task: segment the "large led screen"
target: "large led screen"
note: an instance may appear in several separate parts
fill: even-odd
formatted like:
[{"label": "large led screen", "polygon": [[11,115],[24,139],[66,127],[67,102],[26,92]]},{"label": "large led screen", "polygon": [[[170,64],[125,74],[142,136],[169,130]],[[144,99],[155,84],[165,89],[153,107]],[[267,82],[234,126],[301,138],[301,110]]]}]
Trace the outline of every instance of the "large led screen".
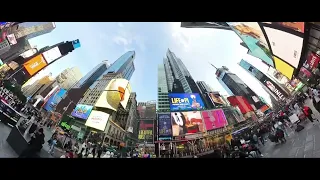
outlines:
[{"label": "large led screen", "polygon": [[311,52],[308,57],[306,61],[304,62],[303,66],[307,69],[311,71],[311,72],[316,69],[320,61],[320,57],[315,53]]},{"label": "large led screen", "polygon": [[267,41],[258,23],[256,22],[227,22],[227,23],[231,28],[243,41],[247,46],[251,52],[253,56],[260,58],[261,60],[270,65],[274,67],[273,58],[267,43]]},{"label": "large led screen", "polygon": [[204,128],[203,122],[200,111],[190,111],[186,112],[173,112],[171,113],[172,127],[172,135],[175,136],[180,136],[189,134],[193,134],[203,132],[205,131]]},{"label": "large led screen", "polygon": [[44,109],[48,111],[54,111],[54,110],[57,105],[61,100],[64,95],[65,95],[66,91],[65,89],[60,89],[57,91],[52,95],[51,96],[48,100],[44,106]]},{"label": "large led screen", "polygon": [[170,113],[167,113],[163,114],[158,114],[158,132],[159,140],[168,139],[168,138],[171,139],[170,137],[172,136],[172,128],[171,117]]},{"label": "large led screen", "polygon": [[47,64],[45,60],[41,54],[39,55],[38,55],[34,57],[25,63],[23,65],[27,71],[31,76],[38,72],[46,66]]},{"label": "large led screen", "polygon": [[104,131],[108,121],[110,115],[107,113],[99,111],[93,110],[92,111],[87,120],[85,124],[86,126],[94,128],[99,130]]},{"label": "large led screen", "polygon": [[294,67],[297,68],[299,64],[302,49],[303,43],[303,38],[283,31],[267,27],[264,27],[266,34],[268,37],[273,54],[274,55],[282,59]]},{"label": "large led screen", "polygon": [[214,104],[223,105],[224,103],[219,93],[208,93],[208,95],[210,99]]},{"label": "large led screen", "polygon": [[46,60],[48,64],[62,56],[61,51],[60,53],[59,47],[55,47],[43,53],[42,54],[45,59]]},{"label": "large led screen", "polygon": [[170,110],[173,111],[182,111],[195,110],[199,110],[204,108],[204,105],[202,100],[198,93],[170,93],[169,96],[170,106]]},{"label": "large led screen", "polygon": [[292,79],[293,71],[294,73],[294,68],[291,66],[287,64],[287,63],[276,57],[274,57],[274,59],[275,65],[277,70],[284,75],[290,80]]},{"label": "large led screen", "polygon": [[304,28],[305,22],[264,22],[261,24],[269,24],[275,27],[279,26],[282,27],[286,28],[291,29],[298,32],[304,33]]},{"label": "large led screen", "polygon": [[84,119],[86,120],[89,116],[93,108],[93,106],[85,105],[81,104],[77,104],[74,110],[73,110],[71,115],[75,117],[82,118],[80,119]]},{"label": "large led screen", "polygon": [[121,104],[123,108],[126,108],[130,95],[131,91],[131,88],[127,79],[112,79],[107,86],[100,96],[95,105],[97,107],[101,107],[110,109],[114,111],[117,111],[119,104]]},{"label": "large led screen", "polygon": [[205,125],[207,131],[224,127],[228,125],[228,122],[224,113],[222,109],[217,109],[213,110],[201,111],[202,115]]},{"label": "large led screen", "polygon": [[140,142],[153,143],[154,138],[153,134],[154,135],[153,131],[154,127],[154,120],[140,120],[139,123],[139,133],[138,138]]}]

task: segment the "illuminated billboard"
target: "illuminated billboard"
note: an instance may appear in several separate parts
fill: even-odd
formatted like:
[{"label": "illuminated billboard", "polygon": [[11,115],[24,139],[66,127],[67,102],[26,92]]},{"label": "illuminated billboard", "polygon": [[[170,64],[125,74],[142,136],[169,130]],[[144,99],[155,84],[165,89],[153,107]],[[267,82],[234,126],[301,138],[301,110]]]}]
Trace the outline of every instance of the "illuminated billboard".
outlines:
[{"label": "illuminated billboard", "polygon": [[172,111],[180,111],[197,110],[204,109],[204,105],[202,100],[198,93],[169,93],[170,109]]},{"label": "illuminated billboard", "polygon": [[299,64],[302,49],[303,43],[303,38],[283,31],[267,27],[264,27],[265,31],[270,43],[271,48],[273,55],[274,55],[282,59],[295,68],[297,68]]},{"label": "illuminated billboard", "polygon": [[159,140],[171,140],[172,132],[172,126],[171,117],[170,113],[165,113],[163,114],[158,114],[158,134]]},{"label": "illuminated billboard", "polygon": [[289,80],[291,80],[293,75],[294,69],[294,68],[282,60],[277,57],[274,56],[274,60],[276,69],[282,74],[286,76]]},{"label": "illuminated billboard", "polygon": [[320,61],[320,57],[316,54],[317,53],[311,52],[308,57],[306,61],[304,62],[303,66],[307,69],[312,72],[312,71],[316,69]]},{"label": "illuminated billboard", "polygon": [[[272,27],[281,29],[285,28],[289,29],[302,33],[304,33],[304,28],[305,22],[262,22],[263,25],[267,25]],[[286,31],[285,29],[284,31]]]},{"label": "illuminated billboard", "polygon": [[109,114],[104,112],[93,110],[92,111],[87,120],[85,124],[85,126],[91,127],[99,130],[104,131],[107,124],[108,120],[110,116]]},{"label": "illuminated billboard", "polygon": [[45,67],[47,64],[45,60],[41,54],[39,55],[38,55],[34,57],[25,63],[23,65],[29,74],[31,76],[35,74]]},{"label": "illuminated billboard", "polygon": [[65,89],[60,89],[53,94],[51,96],[45,104],[44,107],[45,110],[50,111],[54,111],[54,110],[57,105],[61,100],[64,95],[65,95],[66,91]]},{"label": "illuminated billboard", "polygon": [[71,115],[75,117],[82,118],[80,119],[84,119],[86,120],[89,116],[93,108],[93,106],[86,105],[82,104],[77,104],[74,110],[73,110]]},{"label": "illuminated billboard", "polygon": [[153,143],[154,139],[154,130],[153,132],[154,128],[154,120],[140,120],[139,123],[139,131],[138,138],[140,142]]},{"label": "illuminated billboard", "polygon": [[186,112],[173,112],[171,113],[172,127],[172,135],[175,136],[180,136],[185,135],[198,133],[205,132],[203,122],[200,111],[190,111]]},{"label": "illuminated billboard", "polygon": [[268,46],[267,41],[258,23],[256,22],[227,22],[227,23],[231,28],[243,41],[249,49],[250,50],[252,55],[259,58],[263,61],[269,65],[274,67],[274,64],[272,55]]},{"label": "illuminated billboard", "polygon": [[110,109],[114,111],[117,111],[119,104],[121,104],[123,108],[126,108],[130,95],[131,91],[131,88],[129,84],[129,81],[125,79],[112,79],[107,86],[100,96],[95,105],[97,107],[101,107]]},{"label": "illuminated billboard", "polygon": [[211,110],[203,111],[201,112],[204,122],[205,126],[207,131],[220,128],[225,127],[228,125],[228,122],[224,113],[222,109],[214,109],[216,110]]},{"label": "illuminated billboard", "polygon": [[26,51],[19,55],[22,56],[20,57],[26,58],[30,57],[36,53],[37,53],[37,49],[35,48],[31,48],[33,49],[30,49]]},{"label": "illuminated billboard", "polygon": [[220,105],[223,105],[224,103],[219,93],[214,93],[210,92],[212,93],[207,93],[209,97],[212,102],[212,103]]},{"label": "illuminated billboard", "polygon": [[48,64],[60,57],[62,56],[62,55],[58,47],[55,47],[47,51],[42,53],[43,57],[44,57]]}]

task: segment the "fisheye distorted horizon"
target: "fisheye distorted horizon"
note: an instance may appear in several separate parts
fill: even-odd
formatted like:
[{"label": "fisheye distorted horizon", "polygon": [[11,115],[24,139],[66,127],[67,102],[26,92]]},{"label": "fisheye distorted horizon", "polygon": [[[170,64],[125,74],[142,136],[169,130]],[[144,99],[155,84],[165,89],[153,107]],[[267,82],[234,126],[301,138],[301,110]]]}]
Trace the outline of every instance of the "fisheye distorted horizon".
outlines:
[{"label": "fisheye distorted horizon", "polygon": [[127,51],[135,50],[136,56],[134,61],[135,67],[135,71],[130,81],[133,91],[137,93],[137,101],[142,101],[157,100],[157,72],[158,64],[162,63],[168,49],[175,53],[184,63],[192,76],[197,81],[204,81],[212,87],[215,91],[219,91],[223,95],[228,95],[216,79],[215,70],[208,62],[212,63],[217,67],[225,66],[229,68],[231,72],[236,74],[256,93],[266,99],[269,104],[272,104],[268,93],[264,90],[256,79],[250,75],[237,64],[244,59],[256,67],[264,72],[264,65],[261,60],[247,54],[248,50],[240,45],[242,41],[234,32],[230,31],[216,29],[196,28],[180,28],[180,22],[161,23],[157,22],[143,23],[145,22],[135,23],[131,22],[125,23],[120,22],[104,23],[99,23],[79,22],[75,23],[57,22],[56,27],[50,34],[46,34],[29,40],[32,45],[37,45],[38,49],[64,41],[79,39],[81,43],[81,47],[68,55],[60,59],[59,63],[55,63],[51,65],[42,73],[37,78],[50,73],[54,76],[58,75],[64,69],[78,66],[84,76],[101,61],[106,60],[112,63]]}]

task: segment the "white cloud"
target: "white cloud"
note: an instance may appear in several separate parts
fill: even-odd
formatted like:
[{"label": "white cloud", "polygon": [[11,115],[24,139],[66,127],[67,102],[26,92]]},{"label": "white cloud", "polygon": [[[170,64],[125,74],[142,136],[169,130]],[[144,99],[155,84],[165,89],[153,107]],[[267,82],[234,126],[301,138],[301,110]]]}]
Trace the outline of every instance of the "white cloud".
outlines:
[{"label": "white cloud", "polygon": [[120,36],[116,36],[113,38],[113,42],[114,42],[119,45],[127,46],[128,45],[132,43],[130,42],[125,38]]}]

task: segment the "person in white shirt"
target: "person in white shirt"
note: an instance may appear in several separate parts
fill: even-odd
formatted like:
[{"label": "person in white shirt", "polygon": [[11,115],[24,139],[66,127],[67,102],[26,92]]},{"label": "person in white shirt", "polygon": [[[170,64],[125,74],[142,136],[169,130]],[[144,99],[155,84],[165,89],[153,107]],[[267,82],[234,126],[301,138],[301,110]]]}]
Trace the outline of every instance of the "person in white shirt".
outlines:
[{"label": "person in white shirt", "polygon": [[317,89],[313,89],[312,91],[313,95],[313,104],[316,110],[319,111],[320,111],[320,105],[319,101],[320,103],[319,91]]}]

